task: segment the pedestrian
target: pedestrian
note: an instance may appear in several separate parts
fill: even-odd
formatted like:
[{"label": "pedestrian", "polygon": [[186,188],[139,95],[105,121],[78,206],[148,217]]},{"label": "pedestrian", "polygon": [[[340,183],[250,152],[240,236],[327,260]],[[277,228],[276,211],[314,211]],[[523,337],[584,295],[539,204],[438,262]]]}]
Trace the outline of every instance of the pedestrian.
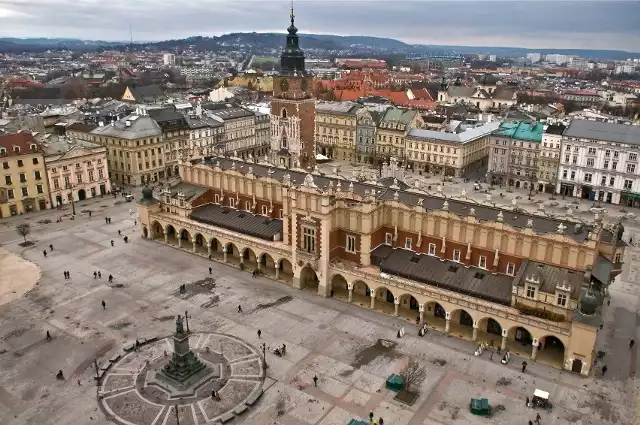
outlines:
[{"label": "pedestrian", "polygon": [[212,268],[210,267],[207,269],[209,270],[209,274],[212,274]]},{"label": "pedestrian", "polygon": [[491,349],[490,356],[490,360],[494,359],[493,358],[494,351],[492,350]]},{"label": "pedestrian", "polygon": [[112,248],[114,245],[114,241],[112,240],[110,241]]},{"label": "pedestrian", "polygon": [[210,253],[208,256],[208,260],[211,261],[212,257]]},{"label": "pedestrian", "polygon": [[98,278],[101,279],[101,273],[102,272],[98,271]]},{"label": "pedestrian", "polygon": [[318,379],[317,375],[314,375],[313,379],[314,383],[314,387],[317,387],[317,383]]},{"label": "pedestrian", "polygon": [[599,327],[601,331],[603,328],[603,322],[602,322]]},{"label": "pedestrian", "polygon": [[540,423],[541,417],[539,413],[537,413],[536,416],[536,423],[539,425]]},{"label": "pedestrian", "polygon": [[63,370],[59,370],[56,376],[56,379],[60,380],[64,380],[64,375],[62,371]]},{"label": "pedestrian", "polygon": [[66,281],[67,277],[67,272],[65,271],[63,271],[63,275]]},{"label": "pedestrian", "polygon": [[92,212],[90,211],[88,213],[90,218],[92,216]]},{"label": "pedestrian", "polygon": [[526,369],[527,365],[527,363],[528,362],[524,361],[522,363],[522,373],[524,373]]},{"label": "pedestrian", "polygon": [[610,306],[610,300],[607,301],[607,306]]},{"label": "pedestrian", "polygon": [[47,329],[46,334],[46,340],[50,341],[52,338],[50,333]]},{"label": "pedestrian", "polygon": [[119,237],[121,234],[121,230],[118,230]]},{"label": "pedestrian", "polygon": [[259,329],[257,330],[257,334],[260,340],[261,337],[261,330]]},{"label": "pedestrian", "polygon": [[67,274],[67,278],[70,279],[70,271],[67,271],[66,274]]},{"label": "pedestrian", "polygon": [[106,311],[106,303],[103,299],[101,303],[104,311],[105,309]]},{"label": "pedestrian", "polygon": [[378,425],[384,425],[384,421],[382,417],[380,417],[378,423]]},{"label": "pedestrian", "polygon": [[44,257],[46,258],[47,257],[47,253],[45,249],[43,252]]},{"label": "pedestrian", "polygon": [[603,365],[602,368],[602,375],[603,377],[608,369],[606,365]]},{"label": "pedestrian", "polygon": [[629,239],[629,244],[632,245],[633,245],[632,238],[631,236]]},{"label": "pedestrian", "polygon": [[109,218],[105,217],[105,224],[108,224],[108,219]]},{"label": "pedestrian", "polygon": [[238,313],[242,313],[242,309],[241,305],[238,305]]},{"label": "pedestrian", "polygon": [[97,277],[97,272],[95,271],[93,272],[94,278],[95,280]]},{"label": "pedestrian", "polygon": [[370,422],[373,422],[374,415],[375,414],[371,411],[369,415]]},{"label": "pedestrian", "polygon": [[635,344],[635,340],[633,339],[631,339],[629,345],[630,349],[631,347],[632,349]]},{"label": "pedestrian", "polygon": [[113,276],[110,274],[108,277],[108,279],[109,283],[113,282]]},{"label": "pedestrian", "polygon": [[108,223],[111,224],[111,220],[112,220],[109,216],[108,221]]},{"label": "pedestrian", "polygon": [[138,225],[137,224],[137,220],[134,220],[134,226]]},{"label": "pedestrian", "polygon": [[48,246],[50,247],[50,251],[53,251],[53,245],[51,244]]},{"label": "pedestrian", "polygon": [[529,407],[530,400],[529,397],[526,397],[526,406]]},{"label": "pedestrian", "polygon": [[211,394],[212,399],[215,399],[216,398],[215,394],[215,390],[213,388]]},{"label": "pedestrian", "polygon": [[529,419],[528,425],[533,425],[533,422],[530,420]]}]

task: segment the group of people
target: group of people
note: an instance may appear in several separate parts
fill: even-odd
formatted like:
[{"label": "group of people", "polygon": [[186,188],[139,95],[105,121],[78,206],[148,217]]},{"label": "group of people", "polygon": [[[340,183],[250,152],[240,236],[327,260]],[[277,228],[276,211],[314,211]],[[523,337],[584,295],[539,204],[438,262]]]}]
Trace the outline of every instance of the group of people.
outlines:
[{"label": "group of people", "polygon": [[374,413],[372,412],[370,412],[369,417],[370,424],[375,425],[384,425],[384,421],[382,417],[381,417],[376,421],[374,417]]},{"label": "group of people", "polygon": [[179,293],[182,294],[186,294],[186,284],[181,284],[179,287]]},{"label": "group of people", "polygon": [[278,356],[284,356],[286,353],[286,344],[283,344],[282,347],[278,347],[274,349],[274,354]]}]

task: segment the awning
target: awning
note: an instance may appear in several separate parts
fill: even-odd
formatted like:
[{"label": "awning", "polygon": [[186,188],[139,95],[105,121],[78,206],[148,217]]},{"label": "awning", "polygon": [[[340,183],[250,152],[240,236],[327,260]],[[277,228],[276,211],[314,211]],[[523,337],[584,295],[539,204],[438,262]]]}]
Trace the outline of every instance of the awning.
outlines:
[{"label": "awning", "polygon": [[621,196],[624,196],[629,199],[640,199],[640,194],[633,193],[631,192],[627,192],[623,191],[622,193],[621,191]]}]

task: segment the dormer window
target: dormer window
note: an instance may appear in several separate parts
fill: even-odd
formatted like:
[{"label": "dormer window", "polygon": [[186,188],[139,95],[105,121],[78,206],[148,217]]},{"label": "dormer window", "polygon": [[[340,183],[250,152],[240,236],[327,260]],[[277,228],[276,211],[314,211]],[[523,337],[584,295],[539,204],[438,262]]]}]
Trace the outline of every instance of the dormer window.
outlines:
[{"label": "dormer window", "polygon": [[6,149],[4,148],[0,148],[0,154],[6,154]]},{"label": "dormer window", "polygon": [[219,204],[220,202],[220,196],[217,194],[215,194],[214,197],[214,203]]},{"label": "dormer window", "polygon": [[536,287],[532,285],[527,285],[526,290],[526,297],[528,298],[535,299],[536,297]]},{"label": "dormer window", "polygon": [[14,146],[13,148],[14,152],[19,154],[20,152],[20,147],[18,146]]},{"label": "dormer window", "polygon": [[34,152],[37,150],[37,145],[35,144],[31,144],[30,147],[31,151]]},{"label": "dormer window", "polygon": [[559,293],[557,294],[556,303],[557,305],[562,307],[566,307],[567,305],[567,301],[568,297],[567,294],[563,293]]}]

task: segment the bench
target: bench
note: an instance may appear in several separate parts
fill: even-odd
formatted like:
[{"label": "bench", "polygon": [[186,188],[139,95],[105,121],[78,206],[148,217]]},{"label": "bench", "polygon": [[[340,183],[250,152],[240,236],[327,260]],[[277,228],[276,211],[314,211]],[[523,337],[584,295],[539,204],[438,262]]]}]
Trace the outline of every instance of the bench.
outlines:
[{"label": "bench", "polygon": [[263,389],[260,387],[251,394],[248,398],[245,403],[247,406],[251,406],[256,403],[263,393]]},{"label": "bench", "polygon": [[232,420],[235,416],[236,415],[232,412],[228,412],[222,415],[221,415],[219,419],[223,424]]},{"label": "bench", "polygon": [[234,408],[233,412],[237,415],[239,415],[243,413],[247,410],[248,407],[245,405],[238,405],[238,406]]}]

